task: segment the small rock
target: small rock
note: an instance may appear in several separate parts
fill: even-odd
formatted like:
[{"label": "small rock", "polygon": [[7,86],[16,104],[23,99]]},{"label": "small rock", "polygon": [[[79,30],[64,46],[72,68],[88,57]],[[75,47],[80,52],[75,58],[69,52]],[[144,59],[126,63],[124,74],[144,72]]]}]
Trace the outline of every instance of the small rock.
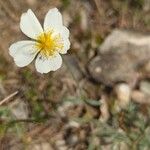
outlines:
[{"label": "small rock", "polygon": [[[91,60],[88,66],[88,69],[91,76],[95,81],[102,83],[106,85],[110,85],[111,86],[118,82],[125,82],[130,84],[134,86],[136,82],[139,77],[141,70],[143,70],[143,66],[150,61],[150,35],[142,34],[143,33],[138,33],[126,30],[122,30],[116,29],[107,37],[100,47],[98,56],[97,56]],[[142,72],[146,77],[147,73]]]},{"label": "small rock", "polygon": [[116,85],[115,90],[115,92],[117,96],[118,103],[121,108],[127,108],[125,107],[129,104],[131,97],[131,89],[128,84],[124,83],[119,83],[121,84]]},{"label": "small rock", "polygon": [[56,146],[59,147],[65,146],[65,140],[57,140],[56,142]]},{"label": "small rock", "polygon": [[18,98],[19,99],[14,100],[12,103],[11,102],[9,106],[11,111],[16,118],[17,119],[27,119],[28,118],[28,114],[29,114],[27,106],[23,100]]},{"label": "small rock", "polygon": [[145,94],[142,92],[138,90],[134,90],[131,95],[132,100],[138,103],[143,104],[150,104],[150,96]]},{"label": "small rock", "polygon": [[108,108],[109,110],[108,105],[106,101],[105,97],[101,97],[103,98],[99,101],[101,102],[100,111],[101,112],[100,121],[104,122],[108,122],[106,121],[108,120],[110,116],[109,112]]},{"label": "small rock", "polygon": [[67,138],[67,142],[66,140],[67,144],[68,144],[72,146],[76,145],[79,139],[77,135],[71,135]]},{"label": "small rock", "polygon": [[30,149],[35,150],[53,150],[53,149],[50,144],[46,142],[42,142],[42,143],[33,144],[27,148],[30,150]]},{"label": "small rock", "polygon": [[140,88],[141,92],[145,93],[146,94],[150,95],[150,82],[148,81],[142,81],[140,84]]},{"label": "small rock", "polygon": [[67,127],[72,127],[79,128],[80,126],[80,124],[78,122],[74,121],[70,121],[67,125]]},{"label": "small rock", "polygon": [[[149,41],[150,43],[150,35],[137,32],[129,30],[125,30],[115,29],[106,39],[100,47],[100,52],[103,53],[113,51],[115,47],[116,48],[118,47],[121,49],[115,49],[118,51],[123,51],[121,50],[128,51],[127,49],[128,49],[127,44],[129,44],[128,46],[130,46],[132,47],[130,48],[135,48],[133,46],[139,46],[139,48],[142,46],[148,53],[149,51],[150,45]],[[143,54],[142,53],[141,49],[137,49],[135,50],[131,50],[136,52],[132,52],[135,53],[139,53]],[[144,56],[145,55],[147,54],[143,52]],[[123,48],[127,48],[126,49],[125,49]],[[138,57],[140,57],[139,55]],[[150,57],[149,55],[148,57]]]}]

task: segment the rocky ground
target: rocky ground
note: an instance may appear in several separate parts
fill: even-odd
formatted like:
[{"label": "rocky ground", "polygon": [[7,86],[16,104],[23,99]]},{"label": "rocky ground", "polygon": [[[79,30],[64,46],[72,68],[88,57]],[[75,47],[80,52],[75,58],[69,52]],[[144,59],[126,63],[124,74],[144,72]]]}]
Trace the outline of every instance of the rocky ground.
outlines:
[{"label": "rocky ground", "polygon": [[[0,5],[0,101],[0,150],[64,150],[139,150],[149,150],[150,144],[150,48],[150,0],[144,0],[75,0],[26,0],[22,1],[12,0],[1,0]],[[33,63],[27,67],[23,68],[17,68],[8,53],[8,47],[14,42],[26,38],[21,32],[19,28],[20,15],[30,7],[42,22],[47,11],[53,7],[58,7],[63,15],[65,25],[70,29],[71,48],[68,54],[64,57],[64,63],[61,69],[44,75],[37,73]]]}]

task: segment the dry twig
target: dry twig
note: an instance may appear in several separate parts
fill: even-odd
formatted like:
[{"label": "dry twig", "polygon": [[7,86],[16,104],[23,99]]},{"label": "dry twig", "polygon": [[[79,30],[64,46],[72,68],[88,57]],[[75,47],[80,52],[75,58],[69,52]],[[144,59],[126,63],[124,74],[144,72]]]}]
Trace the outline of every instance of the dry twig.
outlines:
[{"label": "dry twig", "polygon": [[13,93],[8,96],[7,97],[0,101],[0,106],[7,102],[13,97],[17,94],[18,94],[18,91],[17,91]]}]

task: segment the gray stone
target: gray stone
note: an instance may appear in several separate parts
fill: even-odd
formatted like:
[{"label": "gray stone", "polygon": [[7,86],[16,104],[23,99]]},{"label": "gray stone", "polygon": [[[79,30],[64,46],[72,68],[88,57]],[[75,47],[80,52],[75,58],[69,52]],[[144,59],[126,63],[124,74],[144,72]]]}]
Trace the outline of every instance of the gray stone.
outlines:
[{"label": "gray stone", "polygon": [[136,33],[131,31],[125,30],[114,30],[105,40],[101,46],[100,47],[99,51],[99,55],[97,56],[89,63],[88,68],[89,72],[93,79],[97,81],[97,82],[101,82],[107,85],[112,85],[117,82],[121,82],[121,81],[129,83],[133,85],[137,81],[135,80],[139,77],[139,73],[142,68],[150,61],[150,35],[145,35],[141,33]]}]

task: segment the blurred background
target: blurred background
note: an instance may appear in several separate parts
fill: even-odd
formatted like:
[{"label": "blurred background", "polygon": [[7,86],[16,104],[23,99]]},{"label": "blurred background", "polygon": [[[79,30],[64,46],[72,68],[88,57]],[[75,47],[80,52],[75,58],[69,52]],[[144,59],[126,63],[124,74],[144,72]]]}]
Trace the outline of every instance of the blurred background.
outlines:
[{"label": "blurred background", "polygon": [[[0,0],[0,150],[83,150],[150,150],[150,60],[150,0]],[[57,6],[63,16],[64,24],[70,29],[70,35],[71,47],[64,59],[64,63],[59,70],[42,75],[36,72],[33,62],[27,67],[21,68],[17,68],[8,52],[9,45],[19,40],[28,39],[21,32],[19,25],[21,14],[31,8],[34,12],[42,25],[45,15],[49,9]]]}]

